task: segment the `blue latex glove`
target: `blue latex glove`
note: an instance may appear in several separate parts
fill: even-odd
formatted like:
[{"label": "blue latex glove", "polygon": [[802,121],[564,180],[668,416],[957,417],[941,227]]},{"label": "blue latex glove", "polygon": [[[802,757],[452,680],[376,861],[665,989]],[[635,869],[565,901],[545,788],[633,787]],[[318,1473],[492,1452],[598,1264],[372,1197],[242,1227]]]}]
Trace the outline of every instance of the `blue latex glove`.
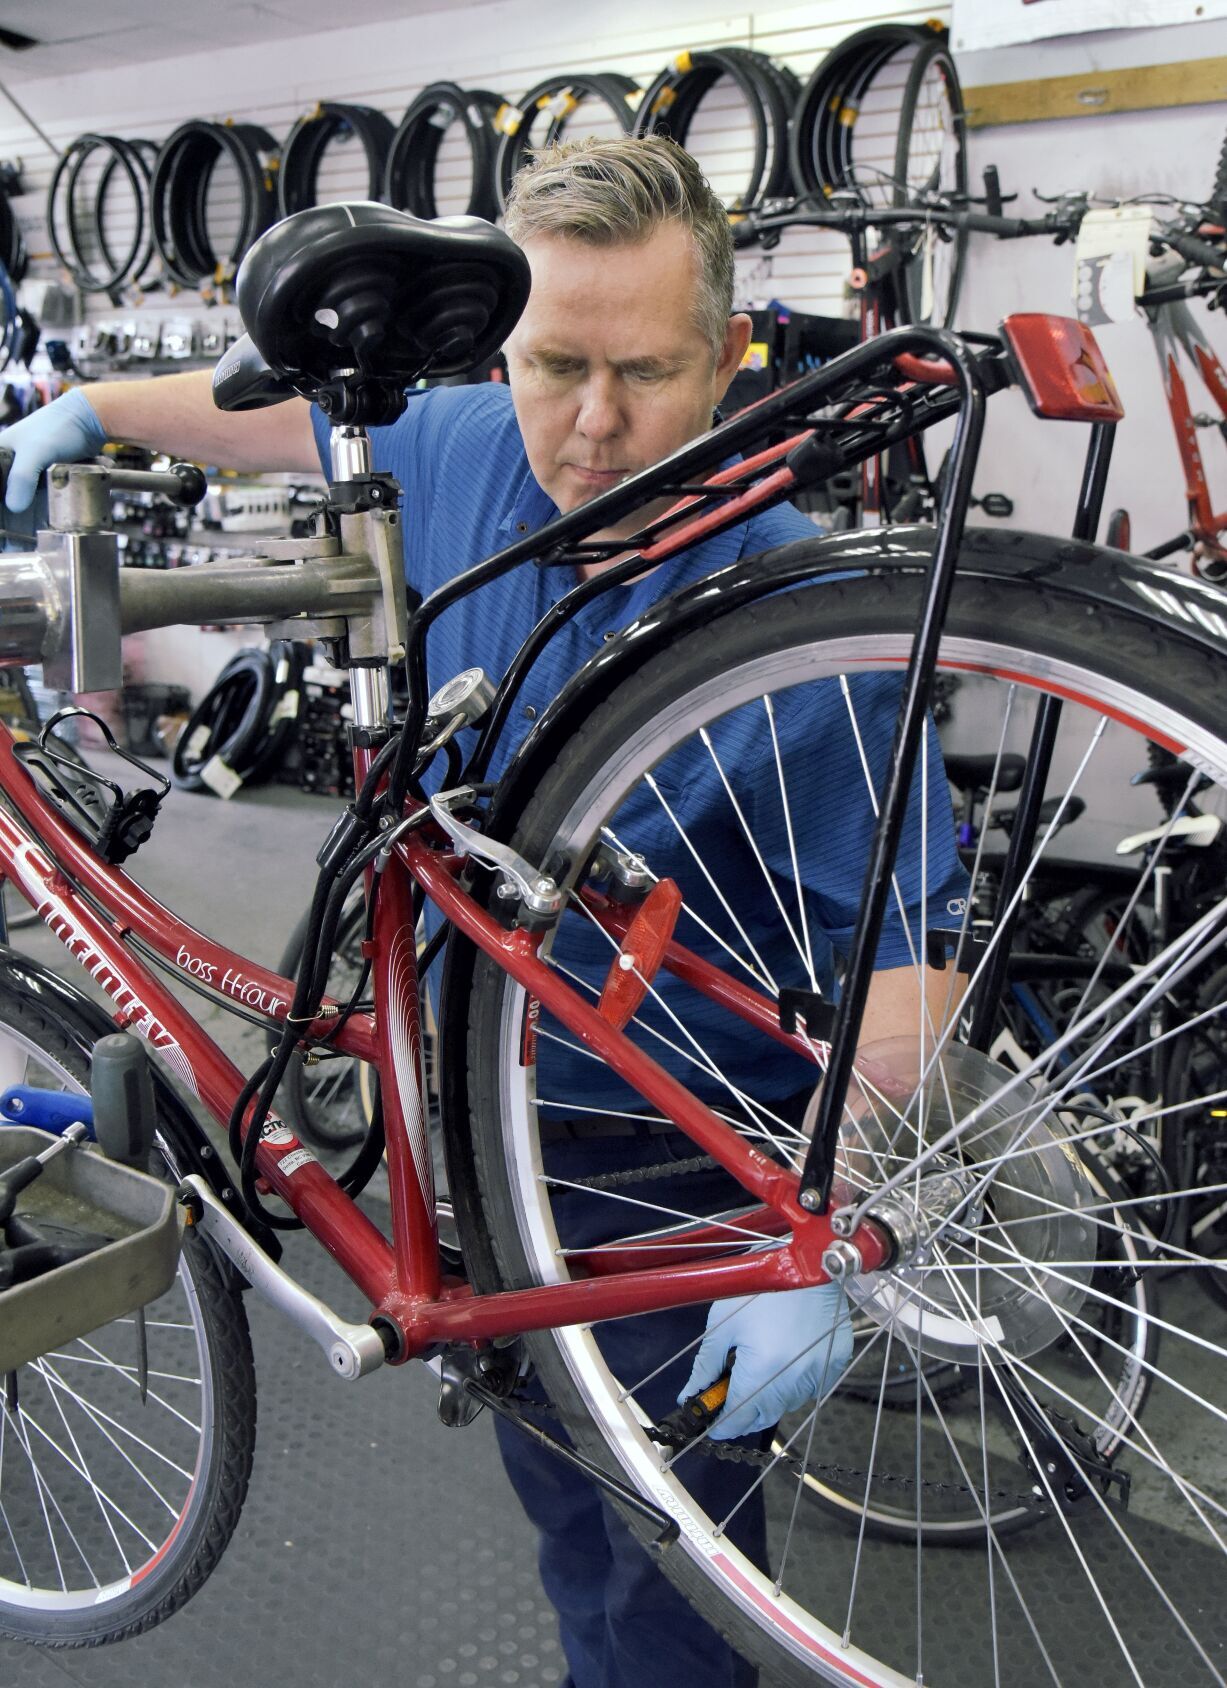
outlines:
[{"label": "blue latex glove", "polygon": [[18,513],[27,509],[33,500],[39,476],[54,463],[78,461],[96,456],[107,442],[108,437],[93,408],[80,389],[72,389],[54,401],[0,432],[0,447],[13,450],[15,457],[5,492],[5,503],[10,511]]},{"label": "blue latex glove", "polygon": [[708,1433],[714,1440],[744,1436],[773,1427],[786,1412],[807,1408],[836,1382],[851,1360],[853,1345],[850,1311],[843,1291],[838,1284],[827,1283],[796,1290],[770,1293],[713,1303],[688,1382],[678,1398],[679,1404],[717,1379],[725,1371],[729,1350],[736,1349],[725,1405]]}]

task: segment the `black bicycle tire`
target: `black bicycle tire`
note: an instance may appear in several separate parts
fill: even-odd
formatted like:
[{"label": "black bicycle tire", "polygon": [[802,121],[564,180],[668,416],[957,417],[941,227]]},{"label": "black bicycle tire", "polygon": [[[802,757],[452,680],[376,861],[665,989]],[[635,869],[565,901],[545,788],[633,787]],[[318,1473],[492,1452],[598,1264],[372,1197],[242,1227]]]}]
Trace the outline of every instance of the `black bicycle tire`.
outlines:
[{"label": "black bicycle tire", "polygon": [[[730,211],[745,211],[767,199],[786,195],[792,179],[787,132],[799,83],[791,72],[773,64],[765,56],[750,49],[732,48],[679,53],[643,92],[634,129],[638,136],[667,136],[685,148],[695,113],[716,82],[727,75],[736,85],[751,116],[754,133],[754,150],[745,191],[737,195]],[[788,99],[783,91],[787,85],[793,98]]]},{"label": "black bicycle tire", "polygon": [[[116,149],[111,152],[96,185],[92,215],[93,228],[100,252],[111,273],[104,282],[96,282],[90,290],[111,293],[121,286],[140,255],[141,242],[148,224],[147,203],[147,181],[142,185],[136,153],[128,156]],[[105,199],[116,169],[124,167],[136,206],[136,218],[128,249],[117,263],[105,232]],[[75,200],[75,190],[88,155],[82,153],[70,171],[65,192],[67,217],[71,244],[83,269],[88,269],[83,260],[83,244]]]},{"label": "black bicycle tire", "polygon": [[[217,1564],[237,1526],[246,1494],[253,1460],[256,1418],[256,1382],[250,1335],[239,1287],[205,1239],[188,1234],[183,1257],[199,1297],[216,1417],[213,1454],[189,1504],[195,1509],[190,1523],[173,1534],[164,1553],[135,1588],[111,1603],[61,1615],[50,1632],[40,1613],[31,1621],[7,1602],[0,1601],[0,1635],[53,1648],[80,1648],[99,1645],[144,1633],[174,1614],[198,1591]],[[0,1037],[6,1025],[40,1049],[81,1087],[88,1087],[88,1066],[75,1043],[41,1002],[0,989]]]},{"label": "black bicycle tire", "polygon": [[[439,81],[426,86],[409,105],[389,145],[384,175],[383,196],[387,204],[428,220],[439,216],[434,181],[439,149],[445,129],[458,118],[463,124],[471,162],[470,192],[465,214],[494,221],[500,209],[496,180],[498,136],[494,126],[495,115],[508,104],[500,96],[484,89],[465,90],[453,82]],[[443,123],[438,120],[449,110],[454,114]]]},{"label": "black bicycle tire", "polygon": [[1225,135],[1218,159],[1216,173],[1211,194],[1211,202],[1217,208],[1221,208],[1227,205],[1227,135]]},{"label": "black bicycle tire", "polygon": [[[884,67],[913,43],[916,33],[905,27],[905,32],[898,40],[883,39],[850,58],[841,76],[834,84],[820,123],[820,138],[827,179],[837,191],[854,191],[863,203],[872,203],[872,194],[858,181],[853,148],[857,122],[867,93]],[[870,185],[879,191],[882,184],[875,182]]]},{"label": "black bicycle tire", "polygon": [[[222,124],[193,119],[177,128],[160,147],[151,178],[150,199],[155,243],[171,278],[188,287],[234,272],[252,243],[276,220],[276,193],[263,156],[274,157],[277,143],[268,131],[254,124]],[[214,169],[223,155],[230,157],[239,174],[242,206],[239,228],[224,258],[213,249],[207,227],[207,200]]]},{"label": "black bicycle tire", "polygon": [[[143,237],[135,258],[122,278],[125,285],[139,285],[154,260],[155,250],[149,202],[149,189],[153,164],[157,151],[156,144],[146,140],[137,139],[125,143],[137,162],[141,176],[143,198],[139,207]],[[114,263],[105,234],[105,200],[118,160],[113,157],[104,166],[95,191],[94,218],[99,245],[106,261],[114,267]]]},{"label": "black bicycle tire", "polygon": [[[1002,627],[1025,645],[1084,666],[1092,655],[1099,675],[1137,686],[1187,712],[1187,697],[1227,748],[1227,671],[1181,632],[1146,616],[1125,615],[1087,599],[1075,616],[1023,578],[985,580],[956,576],[947,627],[998,643]],[[730,671],[732,646],[743,650],[754,621],[772,631],[777,646],[804,642],[803,589],[775,595],[710,621],[632,675],[587,717],[544,779],[501,799],[500,814],[516,824],[511,843],[531,861],[551,860],[557,816],[567,811],[567,781],[585,782],[636,722],[659,714],[661,702],[653,687],[674,683],[687,663],[697,662],[706,676]],[[470,1122],[472,1196],[458,1202],[466,1258],[478,1290],[520,1287],[537,1280],[518,1233],[505,1157],[505,1123],[498,1088],[499,997],[507,976],[482,956],[470,961],[461,947],[451,974],[457,994],[444,1004],[445,1016],[465,1014],[467,1057],[463,1094]],[[809,590],[818,609],[819,636],[832,638],[852,623],[861,636],[914,631],[923,583],[914,576],[870,575],[859,581],[829,581]],[[809,1688],[814,1671],[771,1642],[682,1555],[668,1554],[659,1563],[702,1614],[745,1655],[796,1688]],[[626,1476],[576,1390],[565,1358],[547,1331],[524,1339],[543,1382],[576,1445],[608,1471]],[[646,1543],[657,1527],[623,1509],[626,1523]],[[823,542],[801,541],[795,549],[817,551]]]},{"label": "black bicycle tire", "polygon": [[386,162],[394,134],[392,122],[383,112],[372,106],[323,101],[297,119],[283,145],[277,175],[277,198],[279,215],[283,218],[318,204],[318,176],[325,148],[348,128],[363,149],[367,172],[366,200],[379,201],[382,197]]},{"label": "black bicycle tire", "polygon": [[8,194],[0,190],[0,258],[14,285],[18,285],[26,278],[29,258],[27,246]]},{"label": "black bicycle tire", "polygon": [[[179,789],[196,792],[209,788],[201,772],[211,760],[220,756],[242,783],[257,783],[268,775],[281,758],[301,714],[302,680],[306,648],[297,642],[277,641],[267,650],[246,648],[227,661],[214,683],[194,709],[175,745],[170,776]],[[284,716],[274,719],[279,706],[288,704]]]},{"label": "black bicycle tire", "polygon": [[[935,38],[920,48],[910,67],[900,111],[895,163],[895,205],[904,206],[911,202],[907,178],[907,159],[917,103],[926,74],[938,65],[949,96],[957,132],[955,180],[945,192],[952,192],[957,201],[967,192],[967,172],[964,113],[961,88],[953,58],[943,39]],[[956,312],[966,258],[968,235],[966,229],[958,228],[947,243],[954,246],[954,256],[944,302],[926,318],[920,313],[916,271],[918,260],[914,258],[906,263],[900,297],[912,322],[928,321],[937,327],[951,327]]]},{"label": "black bicycle tire", "polygon": [[832,101],[842,102],[842,87],[864,56],[888,47],[892,53],[912,41],[923,39],[927,31],[914,25],[876,24],[842,40],[822,59],[800,92],[793,117],[791,151],[793,177],[799,194],[810,196],[827,195],[843,184],[833,178],[825,159],[828,148],[825,125],[832,112]]},{"label": "black bicycle tire", "polygon": [[523,166],[531,150],[558,144],[565,136],[570,114],[578,100],[568,107],[551,111],[543,140],[534,143],[532,133],[537,114],[578,90],[580,98],[596,99],[606,106],[624,134],[635,130],[635,114],[628,100],[639,91],[635,80],[619,72],[591,73],[557,74],[541,80],[519,100],[515,108],[505,109],[501,116],[502,132],[494,168],[495,187],[500,211],[505,211],[513,179]]},{"label": "black bicycle tire", "polygon": [[[49,235],[57,258],[83,292],[108,294],[120,287],[136,267],[148,225],[147,206],[148,174],[138,152],[119,137],[97,133],[86,133],[76,138],[62,154],[53,173],[47,196],[46,213]],[[101,226],[100,213],[104,193],[117,165],[124,167],[136,206],[136,220],[128,248],[118,262],[109,251]],[[94,211],[95,233],[109,273],[96,275],[87,260],[75,202],[76,189],[81,172],[91,155],[102,148],[110,154],[97,188]],[[62,195],[68,247],[62,243],[57,226],[57,201]]]}]

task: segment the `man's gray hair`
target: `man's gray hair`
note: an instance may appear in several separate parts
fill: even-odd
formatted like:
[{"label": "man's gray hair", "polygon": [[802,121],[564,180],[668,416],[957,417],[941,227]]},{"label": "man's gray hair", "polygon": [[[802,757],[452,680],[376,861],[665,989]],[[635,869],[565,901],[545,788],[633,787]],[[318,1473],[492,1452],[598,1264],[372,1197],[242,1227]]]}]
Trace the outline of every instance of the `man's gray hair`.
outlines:
[{"label": "man's gray hair", "polygon": [[695,301],[695,322],[719,358],[733,302],[733,246],[727,210],[713,192],[695,161],[677,143],[660,137],[625,137],[610,140],[586,139],[563,143],[538,151],[513,180],[504,215],[505,230],[518,244],[542,234],[561,236],[598,246],[645,241],[657,227],[674,221],[689,229],[694,242],[700,278]]}]

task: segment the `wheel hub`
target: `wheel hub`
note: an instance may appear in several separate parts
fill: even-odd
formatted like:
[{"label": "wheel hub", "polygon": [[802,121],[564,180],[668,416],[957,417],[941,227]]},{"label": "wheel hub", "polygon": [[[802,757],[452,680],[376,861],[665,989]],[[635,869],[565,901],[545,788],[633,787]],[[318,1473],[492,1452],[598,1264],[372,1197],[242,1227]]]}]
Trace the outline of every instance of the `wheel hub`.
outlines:
[{"label": "wheel hub", "polygon": [[[1096,1226],[1083,1210],[1093,1204],[1096,1192],[1070,1138],[1071,1130],[1032,1087],[974,1050],[951,1045],[921,1085],[920,1050],[910,1040],[892,1040],[864,1051],[866,1110],[850,1109],[837,1154],[836,1183],[844,1198],[886,1229],[896,1245],[890,1267],[863,1274],[852,1262],[856,1243],[845,1238],[832,1243],[823,1264],[863,1312],[879,1324],[891,1324],[907,1346],[933,1358],[975,1364],[980,1350],[1020,1358],[1036,1353],[1062,1338],[1085,1299],[1096,1257]],[[873,1192],[954,1129],[958,1137],[875,1200]]]}]

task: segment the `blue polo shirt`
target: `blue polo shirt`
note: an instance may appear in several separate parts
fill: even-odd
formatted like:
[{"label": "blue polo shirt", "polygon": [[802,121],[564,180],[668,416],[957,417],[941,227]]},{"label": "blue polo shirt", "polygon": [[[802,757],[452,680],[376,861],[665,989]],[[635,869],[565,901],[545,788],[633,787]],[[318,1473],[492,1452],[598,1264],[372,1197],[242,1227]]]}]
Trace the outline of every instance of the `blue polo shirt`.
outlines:
[{"label": "blue polo shirt", "polygon": [[[863,763],[883,790],[901,685],[893,675],[869,674],[809,682],[744,702],[670,754],[631,794],[608,826],[619,843],[644,855],[655,875],[677,879],[687,900],[677,939],[769,997],[785,986],[834,993],[834,963],[853,933],[874,821]],[[531,472],[507,387],[490,384],[416,392],[396,424],[371,430],[373,466],[394,475],[403,489],[403,539],[407,580],[424,595],[559,514]],[[661,598],[739,559],[816,533],[811,521],[785,504],[752,517],[592,602],[550,641],[526,681],[490,768],[495,779],[562,684],[612,636]],[[814,1068],[662,972],[657,983],[663,1001],[642,1008],[643,1047],[692,1090],[726,1104],[739,1089],[764,1102],[790,1095],[812,1080]],[[460,670],[477,665],[499,680],[531,629],[578,581],[572,568],[528,563],[454,605],[433,626],[426,642],[431,691]],[[966,895],[966,878],[957,859],[948,789],[932,778],[923,843],[918,777],[896,870],[907,920],[892,899],[877,956],[878,967],[904,966],[921,946],[921,860],[927,863],[926,924],[950,925],[948,907]],[[562,1028],[545,1026],[538,1044],[537,1093],[547,1107],[643,1108],[605,1065],[572,1046]],[[554,961],[599,992],[614,954],[606,936],[581,919],[567,917],[554,940]],[[328,420],[313,408],[313,424],[326,474],[329,466]],[[940,767],[936,738],[930,727],[929,766]]]}]

